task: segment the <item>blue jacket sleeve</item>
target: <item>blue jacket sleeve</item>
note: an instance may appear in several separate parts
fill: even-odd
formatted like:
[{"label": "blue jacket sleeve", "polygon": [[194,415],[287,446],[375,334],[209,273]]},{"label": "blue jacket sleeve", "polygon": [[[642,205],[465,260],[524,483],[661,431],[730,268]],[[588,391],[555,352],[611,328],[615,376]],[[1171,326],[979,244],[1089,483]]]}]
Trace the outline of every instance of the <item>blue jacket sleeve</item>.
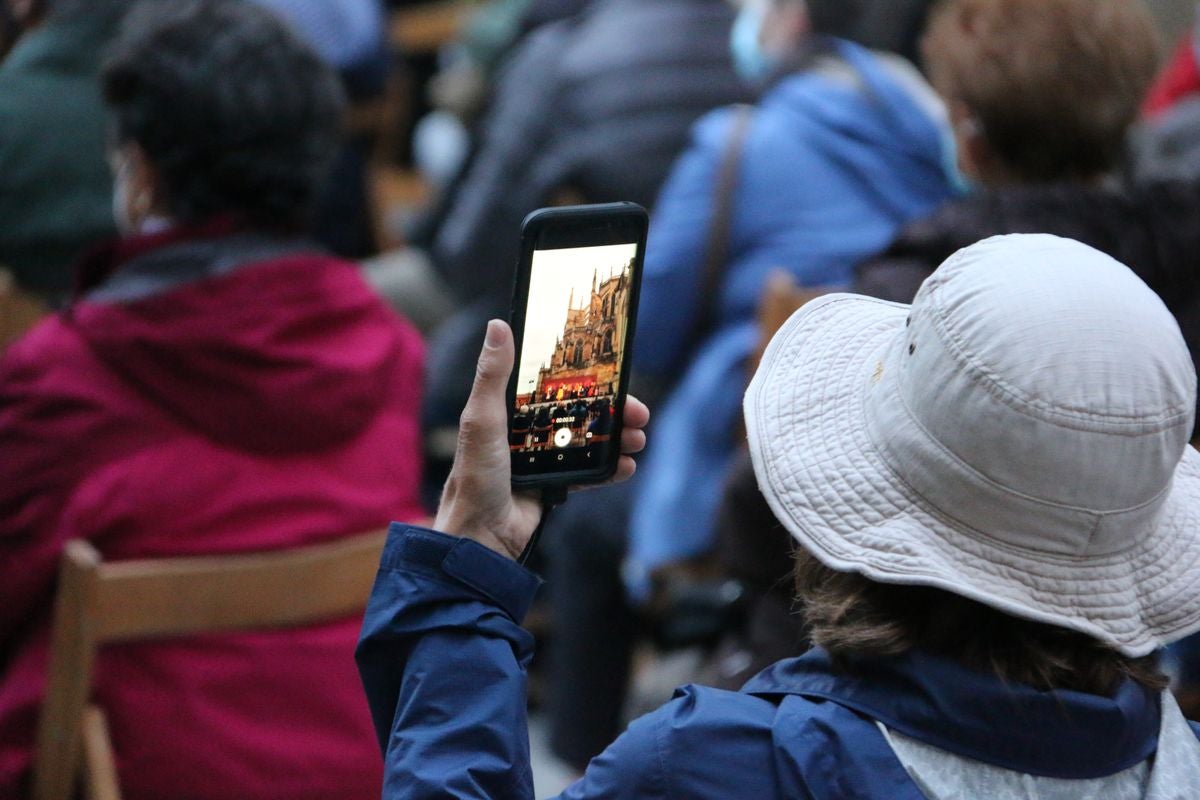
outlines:
[{"label": "blue jacket sleeve", "polygon": [[634,721],[624,733],[602,753],[590,762],[584,776],[553,800],[587,800],[592,797],[607,800],[657,800],[668,797],[668,788],[663,766],[659,739],[663,735],[662,724],[669,716],[669,709],[663,708]]},{"label": "blue jacket sleeve", "polygon": [[532,637],[519,626],[541,581],[515,563],[474,542],[393,523],[368,605],[356,657],[385,761],[384,798],[533,798],[526,716],[525,669],[532,652]]},{"label": "blue jacket sleeve", "polygon": [[704,265],[712,221],[717,178],[736,111],[731,107],[711,112],[694,124],[691,145],[675,163],[655,205],[645,258],[638,317],[638,333],[635,345],[635,368],[642,373],[666,379],[672,378],[683,369],[691,332],[700,311]]},{"label": "blue jacket sleeve", "polygon": [[[474,542],[415,527],[392,524],[366,614],[356,656],[385,763],[384,797],[411,800],[436,797],[526,800],[533,797],[526,714],[525,671],[532,653],[532,637],[519,626],[541,581],[522,567]],[[654,723],[649,716],[636,723],[589,767],[586,777],[562,794],[563,800],[605,797],[650,799],[662,796]]]}]

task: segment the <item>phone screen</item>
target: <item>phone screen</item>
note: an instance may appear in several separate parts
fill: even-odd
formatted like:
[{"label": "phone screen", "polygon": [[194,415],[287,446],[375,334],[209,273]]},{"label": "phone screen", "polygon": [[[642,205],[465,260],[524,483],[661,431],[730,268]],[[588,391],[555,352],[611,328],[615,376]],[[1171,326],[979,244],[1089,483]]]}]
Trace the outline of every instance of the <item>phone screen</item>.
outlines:
[{"label": "phone screen", "polygon": [[608,463],[617,444],[613,439],[624,375],[631,317],[638,242],[533,250],[510,435],[514,473],[535,473],[586,470]]}]

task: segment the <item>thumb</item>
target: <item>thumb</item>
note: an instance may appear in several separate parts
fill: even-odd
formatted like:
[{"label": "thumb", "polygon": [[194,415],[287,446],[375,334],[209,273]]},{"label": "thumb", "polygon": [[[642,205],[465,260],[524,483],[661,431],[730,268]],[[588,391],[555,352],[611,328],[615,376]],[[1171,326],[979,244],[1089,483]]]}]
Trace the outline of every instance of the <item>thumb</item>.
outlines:
[{"label": "thumb", "polygon": [[507,441],[507,388],[514,362],[514,345],[512,332],[507,323],[500,320],[491,320],[488,325],[484,344],[479,357],[474,383],[460,422],[461,437],[476,446],[484,445],[493,440]]}]

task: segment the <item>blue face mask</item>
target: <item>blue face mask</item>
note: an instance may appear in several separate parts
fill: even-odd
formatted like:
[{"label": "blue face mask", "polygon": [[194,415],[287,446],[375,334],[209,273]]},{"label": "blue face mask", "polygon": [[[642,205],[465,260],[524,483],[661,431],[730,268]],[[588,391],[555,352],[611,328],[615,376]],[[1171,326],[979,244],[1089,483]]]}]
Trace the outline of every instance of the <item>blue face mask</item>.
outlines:
[{"label": "blue face mask", "polygon": [[946,179],[954,194],[961,197],[973,193],[977,187],[974,181],[963,173],[959,166],[957,138],[951,124],[947,121],[942,124],[942,147],[943,169]]},{"label": "blue face mask", "polygon": [[732,27],[730,41],[730,49],[735,70],[740,77],[748,83],[755,84],[762,82],[774,65],[774,60],[764,52],[759,42],[759,37],[765,18],[765,11],[759,3],[750,2],[743,5]]}]

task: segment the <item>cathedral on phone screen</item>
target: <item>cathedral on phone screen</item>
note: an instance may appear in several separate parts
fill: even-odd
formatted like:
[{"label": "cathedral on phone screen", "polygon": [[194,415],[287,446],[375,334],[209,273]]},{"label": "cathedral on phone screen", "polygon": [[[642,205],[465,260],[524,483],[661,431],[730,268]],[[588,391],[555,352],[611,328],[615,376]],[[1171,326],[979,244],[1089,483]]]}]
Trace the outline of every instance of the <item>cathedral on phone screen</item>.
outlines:
[{"label": "cathedral on phone screen", "polygon": [[620,388],[629,321],[630,286],[637,244],[625,244],[534,250],[510,439],[513,456],[530,466],[566,469],[586,468],[603,462],[608,454]]}]

